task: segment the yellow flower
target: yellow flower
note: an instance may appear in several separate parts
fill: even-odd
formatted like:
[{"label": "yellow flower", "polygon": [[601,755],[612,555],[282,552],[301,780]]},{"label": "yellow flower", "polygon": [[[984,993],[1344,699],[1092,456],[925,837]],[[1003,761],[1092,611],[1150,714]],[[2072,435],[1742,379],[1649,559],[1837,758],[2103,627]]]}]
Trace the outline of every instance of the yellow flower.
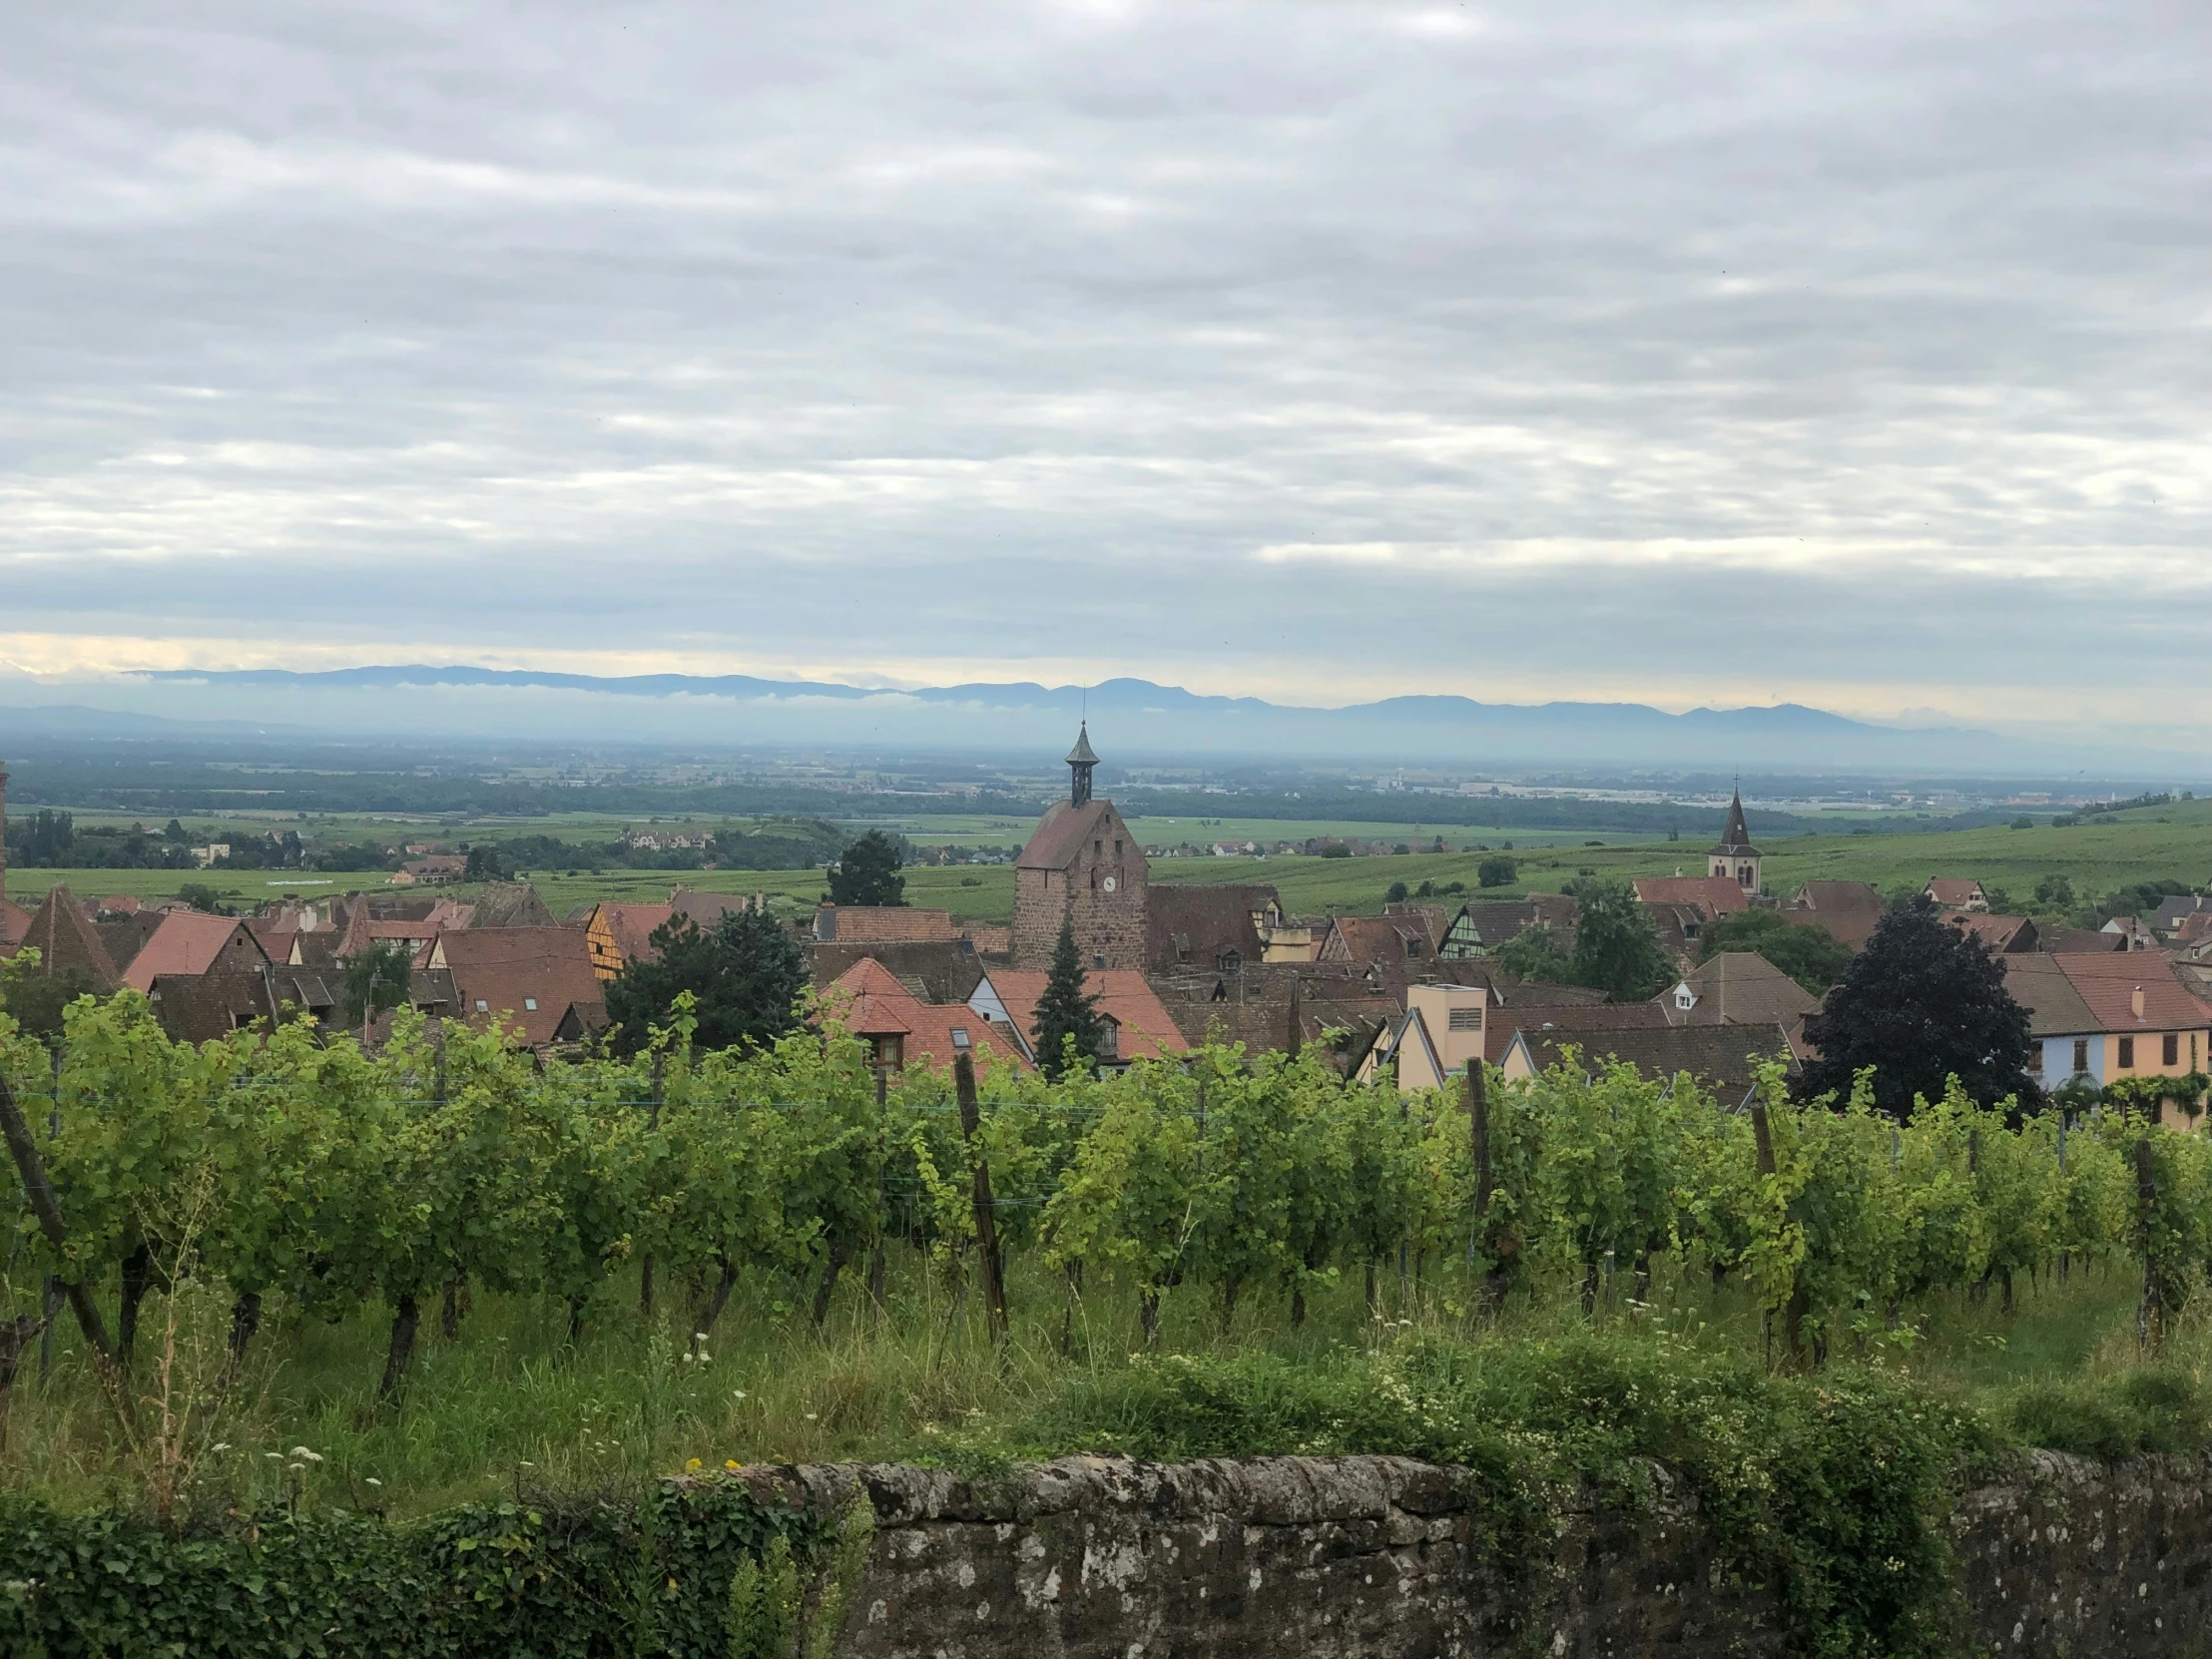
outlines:
[{"label": "yellow flower", "polygon": [[687,1460],[686,1468],[691,1471],[697,1471],[702,1468],[702,1459],[696,1456]]},{"label": "yellow flower", "polygon": [[725,1468],[731,1471],[736,1471],[741,1468],[741,1464],[735,1459],[726,1459]]}]

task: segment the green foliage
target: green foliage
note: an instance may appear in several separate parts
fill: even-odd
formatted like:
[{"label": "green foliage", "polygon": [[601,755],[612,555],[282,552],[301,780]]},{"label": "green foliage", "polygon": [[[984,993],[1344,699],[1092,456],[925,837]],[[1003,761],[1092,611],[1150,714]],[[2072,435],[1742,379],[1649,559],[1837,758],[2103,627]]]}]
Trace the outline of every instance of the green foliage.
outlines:
[{"label": "green foliage", "polygon": [[39,952],[33,947],[22,947],[13,957],[0,959],[0,1010],[13,1017],[21,1029],[50,1048],[59,1046],[63,1032],[65,1010],[80,997],[91,995],[98,989],[87,969],[69,966],[53,973],[42,972]]},{"label": "green foliage", "polygon": [[2039,910],[2047,912],[2061,912],[2071,910],[2076,902],[2075,890],[2072,881],[2063,874],[2046,874],[2039,879],[2034,889],[2034,902]]},{"label": "green foliage", "polygon": [[869,830],[844,849],[837,863],[828,871],[830,900],[839,905],[904,906],[901,850],[898,843],[880,830]]},{"label": "green foliage", "polygon": [[395,940],[372,942],[354,953],[346,962],[343,982],[346,1016],[350,1023],[363,1023],[408,1003],[413,953],[409,944]]},{"label": "green foliage", "polygon": [[778,1533],[762,1553],[746,1555],[731,1583],[728,1651],[729,1659],[792,1659],[797,1645],[801,1612],[800,1578],[787,1538]]},{"label": "green foliage", "polygon": [[1409,889],[1403,880],[1392,881],[1385,892],[1385,902],[1393,903],[1405,901],[1409,895]]},{"label": "green foliage", "polygon": [[237,1659],[288,1659],[303,1653],[405,1654],[410,1659],[483,1659],[525,1653],[545,1659],[587,1659],[632,1649],[637,1618],[624,1577],[643,1547],[650,1550],[656,1652],[718,1658],[733,1651],[733,1582],[764,1556],[790,1566],[796,1553],[814,1560],[826,1542],[819,1522],[759,1503],[735,1480],[658,1481],[641,1510],[651,1527],[621,1508],[588,1501],[506,1502],[447,1511],[413,1527],[394,1527],[361,1513],[273,1510],[225,1517],[178,1532],[109,1512],[65,1514],[11,1499],[0,1510],[0,1580],[23,1587],[11,1606],[0,1600],[0,1633],[43,1644],[49,1659],[87,1659],[110,1654],[205,1654]]},{"label": "green foliage", "polygon": [[1517,978],[1555,984],[1572,982],[1574,963],[1571,953],[1561,944],[1557,932],[1546,923],[1524,928],[1503,943],[1495,953],[1499,964],[1508,974]]},{"label": "green foliage", "polygon": [[1773,909],[1751,909],[1718,918],[1704,926],[1698,942],[1698,959],[1703,962],[1724,951],[1746,951],[1759,954],[1816,996],[1824,993],[1841,978],[1852,960],[1852,949],[1820,925],[1794,925]]},{"label": "green foliage", "polygon": [[745,909],[724,912],[711,929],[702,930],[687,916],[677,915],[651,935],[652,955],[630,960],[607,988],[608,1014],[617,1027],[610,1042],[617,1055],[631,1056],[650,1046],[654,1030],[672,1023],[680,997],[689,996],[696,1043],[712,1050],[769,1045],[798,1026],[797,1004],[806,987],[805,955],[787,930],[766,913]]},{"label": "green foliage", "polygon": [[1658,941],[1650,913],[1636,898],[1630,882],[1588,878],[1574,888],[1579,905],[1569,982],[1604,991],[1611,1002],[1645,1001],[1667,985],[1674,967]]},{"label": "green foliage", "polygon": [[2006,1435],[2017,1443],[2114,1461],[2150,1454],[2184,1455],[2199,1452],[2212,1437],[2212,1402],[2200,1381],[2184,1371],[2152,1366],[2113,1378],[2039,1380],[2007,1391],[1996,1402],[1993,1414]]},{"label": "green foliage", "polygon": [[2029,1045],[2028,1013],[2009,995],[2002,967],[1979,938],[1944,923],[1929,900],[1918,897],[1886,913],[1865,950],[1853,960],[1807,1033],[1821,1050],[1802,1078],[1804,1094],[1848,1093],[1860,1071],[1873,1066],[1875,1104],[1890,1116],[1907,1116],[1916,1097],[1940,1097],[1955,1077],[1969,1097],[1985,1106],[2006,1099],[2032,1104],[2040,1093],[2023,1068]]},{"label": "green foliage", "polygon": [[464,868],[464,878],[470,881],[506,881],[514,874],[514,866],[504,848],[496,842],[478,841],[469,847]]},{"label": "green foliage", "polygon": [[1039,1062],[1046,1075],[1058,1081],[1071,1067],[1071,1062],[1094,1063],[1102,1045],[1104,1033],[1096,996],[1086,990],[1086,977],[1070,921],[1063,921],[1049,968],[1046,985],[1036,1005],[1034,1034]]},{"label": "green foliage", "polygon": [[195,910],[212,914],[233,914],[225,900],[238,895],[217,888],[211,884],[202,882],[187,882],[178,887],[177,897]]},{"label": "green foliage", "polygon": [[1477,878],[1480,887],[1487,888],[1507,886],[1513,883],[1517,874],[1516,861],[1510,856],[1503,854],[1493,854],[1482,859],[1478,865]]}]

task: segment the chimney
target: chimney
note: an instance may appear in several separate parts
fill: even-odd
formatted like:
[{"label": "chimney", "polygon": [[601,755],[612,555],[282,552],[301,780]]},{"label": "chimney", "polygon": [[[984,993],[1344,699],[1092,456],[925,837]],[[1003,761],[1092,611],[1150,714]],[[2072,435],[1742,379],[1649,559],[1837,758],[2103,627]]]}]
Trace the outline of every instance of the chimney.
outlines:
[{"label": "chimney", "polygon": [[2145,999],[2143,987],[2138,984],[2133,989],[2131,997],[2131,1007],[2133,1015],[2139,1021],[2145,1017]]}]

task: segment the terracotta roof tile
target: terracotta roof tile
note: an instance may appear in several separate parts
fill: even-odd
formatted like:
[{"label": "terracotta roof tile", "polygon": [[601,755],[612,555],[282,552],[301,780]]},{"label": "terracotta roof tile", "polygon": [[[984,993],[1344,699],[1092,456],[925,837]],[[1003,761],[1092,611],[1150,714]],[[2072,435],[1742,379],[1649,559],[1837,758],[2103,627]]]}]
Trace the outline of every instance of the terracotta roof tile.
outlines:
[{"label": "terracotta roof tile", "polygon": [[450,968],[464,1021],[481,1026],[506,1015],[506,1024],[522,1045],[538,1049],[561,1039],[565,1023],[593,1029],[605,1023],[604,989],[591,967],[586,934],[580,929],[557,926],[448,930],[435,939],[427,966]]},{"label": "terracotta roof tile", "polygon": [[1697,906],[1709,919],[1749,909],[1749,897],[1737,882],[1727,877],[1686,875],[1669,877],[1637,877],[1633,882],[1636,898],[1647,905],[1676,904]]},{"label": "terracotta roof tile", "polygon": [[229,970],[265,964],[268,956],[245,925],[235,918],[186,910],[168,912],[122,973],[122,983],[143,993],[150,991],[155,976],[169,974],[198,975],[208,973],[220,963]]},{"label": "terracotta roof tile", "polygon": [[863,956],[832,983],[824,996],[829,1014],[856,1035],[900,1037],[904,1063],[949,1067],[960,1052],[969,1052],[976,1060],[1020,1066],[1021,1057],[1007,1036],[995,1029],[983,1014],[963,1003],[933,1004],[917,1000],[881,962]]},{"label": "terracotta roof tile", "polygon": [[1016,867],[1059,870],[1069,867],[1079,855],[1083,841],[1092,837],[1094,829],[1112,809],[1110,801],[1096,799],[1078,808],[1064,800],[1055,802],[1046,812],[1016,860]]},{"label": "terracotta roof tile", "polygon": [[841,906],[825,903],[818,908],[814,935],[823,942],[855,943],[883,943],[958,939],[958,933],[948,910],[893,906]]},{"label": "terracotta roof tile", "polygon": [[[1097,997],[1099,1011],[1118,1023],[1118,1059],[1150,1058],[1187,1051],[1190,1045],[1163,1002],[1140,970],[1089,970],[1085,976],[1086,990]],[[1036,1039],[1035,1013],[1050,976],[1045,970],[994,969],[988,977],[1012,1019],[1034,1047]]]}]

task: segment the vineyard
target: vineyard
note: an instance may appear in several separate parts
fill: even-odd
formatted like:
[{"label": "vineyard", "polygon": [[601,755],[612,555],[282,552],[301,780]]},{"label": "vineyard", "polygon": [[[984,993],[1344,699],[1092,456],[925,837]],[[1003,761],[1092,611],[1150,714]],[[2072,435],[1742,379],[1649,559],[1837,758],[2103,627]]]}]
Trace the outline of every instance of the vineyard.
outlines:
[{"label": "vineyard", "polygon": [[173,1044],[129,996],[75,1007],[59,1052],[6,1038],[12,1146],[32,1180],[10,1251],[4,1367],[11,1381],[61,1329],[131,1435],[144,1435],[149,1310],[221,1298],[226,1324],[211,1398],[253,1372],[261,1348],[330,1327],[378,1333],[355,1381],[369,1413],[401,1414],[426,1325],[450,1340],[480,1299],[495,1298],[545,1352],[578,1348],[602,1330],[666,1330],[679,1368],[710,1363],[724,1318],[822,1332],[837,1308],[879,1314],[890,1298],[949,1337],[1004,1344],[1018,1315],[1030,1342],[1072,1353],[1115,1310],[1134,1310],[1139,1347],[1160,1345],[1164,1310],[1192,1332],[1302,1328],[1313,1305],[1357,1296],[1366,1318],[1472,1329],[1528,1303],[1563,1300],[1589,1314],[1651,1306],[1654,1285],[1724,1287],[1756,1316],[1762,1361],[1786,1369],[1913,1345],[1930,1309],[1957,1297],[2010,1310],[2023,1280],[2122,1274],[2145,1346],[2155,1345],[2212,1266],[2212,1148],[2135,1112],[2009,1117],[1955,1097],[1928,1103],[1902,1127],[1854,1101],[1794,1106],[1775,1082],[1748,1112],[1622,1068],[1411,1096],[1345,1084],[1319,1056],[1247,1058],[1223,1047],[1058,1085],[1010,1071],[877,1077],[860,1041],[800,1033],[766,1054],[693,1053],[681,1022],[637,1059],[538,1067],[490,1035],[407,1026],[379,1053],[317,1042],[303,1025],[195,1047]]}]

